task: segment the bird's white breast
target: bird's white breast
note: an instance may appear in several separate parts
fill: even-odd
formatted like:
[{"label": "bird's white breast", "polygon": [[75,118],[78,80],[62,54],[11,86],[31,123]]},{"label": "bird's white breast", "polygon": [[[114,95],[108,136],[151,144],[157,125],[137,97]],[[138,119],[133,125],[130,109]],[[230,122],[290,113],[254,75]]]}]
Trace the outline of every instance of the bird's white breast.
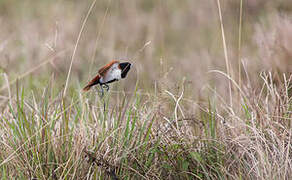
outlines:
[{"label": "bird's white breast", "polygon": [[112,66],[105,75],[105,76],[100,79],[100,80],[102,83],[106,83],[113,80],[120,80],[121,78],[121,70],[122,69],[118,68],[118,63],[114,64]]}]

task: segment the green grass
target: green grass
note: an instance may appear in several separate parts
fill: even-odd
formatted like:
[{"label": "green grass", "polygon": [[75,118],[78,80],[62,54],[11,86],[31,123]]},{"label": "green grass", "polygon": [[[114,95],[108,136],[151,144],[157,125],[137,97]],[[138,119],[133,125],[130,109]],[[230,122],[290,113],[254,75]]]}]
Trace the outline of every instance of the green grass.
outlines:
[{"label": "green grass", "polygon": [[[235,178],[230,173],[228,168],[231,168],[239,179],[257,176],[246,173],[253,171],[249,158],[254,158],[260,163],[272,165],[271,159],[279,149],[269,145],[275,141],[284,143],[288,149],[281,153],[288,153],[291,149],[283,137],[274,135],[271,128],[263,124],[262,118],[254,119],[256,109],[252,109],[246,105],[242,106],[242,122],[239,118],[238,126],[242,126],[246,129],[239,128],[241,132],[236,132],[226,124],[222,124],[217,115],[215,102],[210,100],[206,109],[201,111],[200,124],[193,119],[178,120],[173,113],[168,122],[162,120],[156,107],[158,96],[146,103],[142,103],[143,96],[139,91],[139,84],[136,89],[129,97],[119,91],[116,96],[110,91],[104,100],[97,98],[95,92],[83,95],[79,90],[74,91],[71,99],[62,97],[62,92],[52,97],[51,83],[41,92],[42,96],[36,97],[32,91],[30,97],[24,97],[25,89],[17,87],[17,97],[2,116],[1,127],[4,135],[1,140],[1,173],[3,179],[18,178],[56,179],[101,178],[138,179],[143,178],[150,179],[154,178],[163,179],[171,178],[178,179],[218,179]],[[243,142],[235,133],[249,140],[255,147],[245,147],[244,153],[239,151]],[[171,107],[175,110],[176,102],[170,101]],[[106,110],[103,112],[103,102],[106,102]],[[119,102],[112,105],[111,101]],[[244,103],[251,103],[248,99]],[[288,131],[282,125],[283,130]],[[280,133],[277,129],[274,133]],[[232,142],[229,138],[235,138]],[[267,172],[259,172],[263,175]],[[227,167],[232,163],[232,167]],[[284,173],[279,175],[284,177]]]},{"label": "green grass", "polygon": [[[135,1],[86,0],[78,2],[66,0],[60,1],[21,1],[1,0],[0,6],[0,179],[213,179],[291,179],[292,165],[291,127],[292,121],[292,99],[291,52],[292,46],[290,42],[292,25],[288,18],[291,13],[291,3],[284,1],[272,1],[266,4],[265,0],[249,1],[195,1],[191,0],[181,1],[172,0],[164,1],[147,0]],[[82,88],[91,77],[95,75],[99,67],[111,59],[120,59],[130,61],[133,65],[126,79],[113,83],[109,92],[101,99],[95,87],[88,93],[82,92]]]}]

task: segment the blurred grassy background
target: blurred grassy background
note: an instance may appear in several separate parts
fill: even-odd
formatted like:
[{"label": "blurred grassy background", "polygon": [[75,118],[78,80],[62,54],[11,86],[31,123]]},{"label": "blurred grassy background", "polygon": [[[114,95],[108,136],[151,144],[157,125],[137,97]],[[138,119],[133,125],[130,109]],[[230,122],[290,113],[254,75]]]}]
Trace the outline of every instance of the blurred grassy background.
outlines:
[{"label": "blurred grassy background", "polygon": [[[225,79],[206,72],[215,69],[225,71],[225,67],[218,13],[216,2],[200,0],[196,1],[188,0],[180,2],[174,0],[164,1],[146,0],[136,1],[132,0],[123,1],[98,0],[87,22],[79,44],[74,62],[70,85],[82,86],[94,75],[100,66],[112,59],[129,59],[135,65],[136,71],[131,74],[136,77],[138,72],[142,89],[153,89],[153,82],[158,82],[167,72],[167,78],[163,79],[160,83],[172,88],[185,76],[193,95],[198,96],[206,85],[216,86],[218,92],[224,92],[226,85]],[[47,77],[53,74],[61,86],[68,71],[73,49],[82,23],[92,1],[80,1],[68,0],[48,1],[44,0],[32,1],[0,0],[0,20],[1,26],[0,41],[1,45],[0,58],[1,71],[6,73],[11,80],[35,67],[60,51],[66,51],[41,68],[35,71],[22,81],[23,85],[28,83],[27,79],[31,79],[29,86],[33,88],[46,84]],[[249,73],[256,76],[251,79],[257,82],[259,71],[270,70],[279,74],[291,71],[291,58],[292,54],[291,35],[292,27],[290,15],[291,15],[292,3],[287,0],[272,1],[258,0],[248,0],[243,3],[242,54],[241,58]],[[223,20],[225,29],[229,60],[233,71],[234,78],[238,76],[238,53],[239,1],[226,0],[222,2]],[[137,51],[148,41],[152,42],[141,52]],[[247,78],[243,70],[241,78]],[[3,78],[0,82],[3,86]]]},{"label": "blurred grassy background", "polygon": [[[243,0],[242,32],[241,41],[239,36],[240,0],[221,0],[222,14],[227,46],[231,78],[238,82],[245,96],[240,98],[235,87],[232,92],[233,105],[229,103],[228,79],[221,74],[209,71],[216,70],[226,72],[226,66],[217,3],[216,1],[196,0],[97,0],[86,23],[80,39],[74,59],[70,77],[68,95],[64,97],[60,94],[64,88],[78,34],[93,0],[24,0],[0,0],[0,90],[1,128],[1,141],[8,146],[0,146],[0,160],[7,161],[7,166],[0,165],[2,172],[10,172],[6,177],[12,177],[26,167],[20,163],[28,156],[28,169],[36,167],[35,177],[44,177],[52,171],[57,172],[60,178],[69,174],[76,178],[75,171],[85,176],[91,173],[83,162],[79,151],[83,148],[92,147],[117,167],[121,177],[139,177],[141,172],[144,178],[177,178],[188,177],[186,172],[194,173],[189,177],[217,179],[220,177],[229,179],[273,177],[273,173],[286,178],[292,163],[289,159],[291,152],[288,140],[291,134],[291,83],[287,83],[292,71],[292,0]],[[95,75],[100,67],[113,59],[129,60],[134,66],[126,79],[112,85],[112,92],[117,94],[108,101],[108,115],[97,109],[102,106],[95,91],[81,97],[81,88]],[[188,117],[197,117],[189,122],[183,122],[167,135],[161,135],[161,141],[157,139],[162,124]],[[27,122],[27,129],[17,137],[18,122]],[[140,148],[137,144],[141,143],[135,135],[145,135],[145,145]],[[30,127],[36,131],[47,132],[37,134],[35,140],[31,133]],[[175,99],[183,92],[183,102],[176,104]],[[15,163],[8,158],[14,152],[20,157],[15,157]],[[39,109],[46,116],[45,121],[36,113]],[[226,119],[229,124],[225,127],[218,122]],[[119,157],[125,152],[135,157]],[[67,168],[68,164],[75,168],[74,174]],[[40,122],[53,122],[50,128]],[[56,163],[56,167],[46,166],[49,162]],[[163,168],[159,163],[165,161],[168,166]],[[138,166],[130,164],[138,158]],[[134,96],[125,98],[123,94],[134,94]],[[122,142],[111,141],[112,136]],[[51,144],[51,137],[58,139]],[[22,148],[34,149],[21,152]],[[181,172],[177,177],[170,174]],[[82,103],[72,103],[76,99]],[[108,147],[114,149],[109,154]],[[140,95],[135,94],[136,87]],[[173,138],[171,132],[178,137]],[[8,89],[7,78],[10,84]],[[261,130],[267,128],[267,132]]]}]

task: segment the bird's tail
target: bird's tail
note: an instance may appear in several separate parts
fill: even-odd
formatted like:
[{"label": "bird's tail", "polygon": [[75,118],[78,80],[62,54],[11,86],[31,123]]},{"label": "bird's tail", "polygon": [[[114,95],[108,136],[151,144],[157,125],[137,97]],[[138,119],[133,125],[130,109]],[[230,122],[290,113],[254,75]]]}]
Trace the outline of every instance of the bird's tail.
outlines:
[{"label": "bird's tail", "polygon": [[93,86],[89,84],[90,85],[85,86],[83,89],[83,91],[87,91],[91,89],[90,88]]},{"label": "bird's tail", "polygon": [[97,75],[96,77],[91,80],[88,84],[89,85],[86,85],[83,89],[83,91],[87,91],[90,90],[91,87],[95,85],[100,83],[100,81],[99,81],[101,77],[99,76],[101,75]]}]

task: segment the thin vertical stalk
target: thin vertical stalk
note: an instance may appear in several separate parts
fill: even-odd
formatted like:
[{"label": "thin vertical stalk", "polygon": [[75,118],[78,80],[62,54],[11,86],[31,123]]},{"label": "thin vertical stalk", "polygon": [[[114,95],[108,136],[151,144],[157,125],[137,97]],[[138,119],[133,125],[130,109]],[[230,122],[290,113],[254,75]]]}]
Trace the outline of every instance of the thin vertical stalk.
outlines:
[{"label": "thin vertical stalk", "polygon": [[71,59],[70,67],[69,68],[66,81],[64,91],[64,95],[63,95],[65,98],[66,94],[66,93],[69,81],[72,68],[73,62],[75,58],[76,53],[80,39],[81,39],[81,36],[85,26],[90,14],[91,13],[93,8],[95,5],[97,0],[94,0],[91,5],[82,24],[81,28],[79,32],[78,37],[75,44],[73,52]]},{"label": "thin vertical stalk", "polygon": [[[218,13],[220,22],[220,27],[222,36],[222,40],[223,44],[224,54],[226,66],[227,75],[231,77],[232,79],[230,72],[229,65],[229,61],[228,57],[227,48],[226,42],[224,29],[223,22],[222,14],[221,9],[221,5],[220,0],[217,0]],[[231,108],[232,106],[232,100],[231,87],[231,83],[229,80],[229,88],[230,102]]]},{"label": "thin vertical stalk", "polygon": [[240,0],[240,9],[239,24],[238,40],[238,82],[240,88],[241,86],[241,49],[242,33],[242,16],[243,4],[243,0]]}]

